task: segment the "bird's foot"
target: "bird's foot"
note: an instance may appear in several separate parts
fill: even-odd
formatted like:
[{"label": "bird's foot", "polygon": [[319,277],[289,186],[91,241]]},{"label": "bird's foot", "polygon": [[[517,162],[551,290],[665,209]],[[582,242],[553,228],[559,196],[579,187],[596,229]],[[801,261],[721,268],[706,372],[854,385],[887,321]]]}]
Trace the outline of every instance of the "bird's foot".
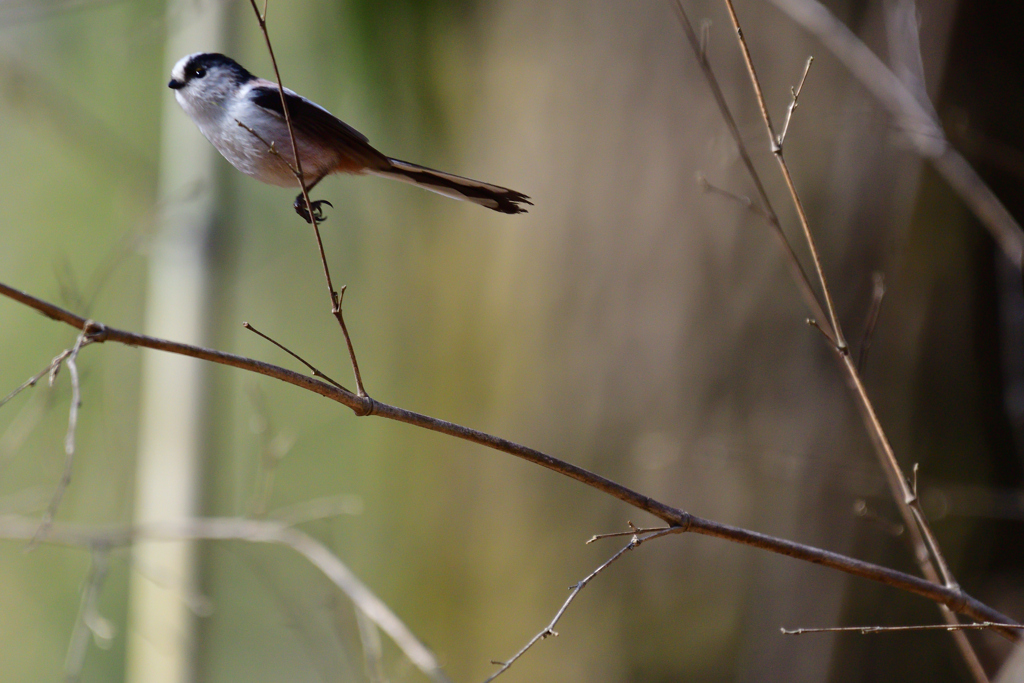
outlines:
[{"label": "bird's foot", "polygon": [[327,219],[323,213],[322,205],[326,204],[334,209],[333,204],[326,200],[311,201],[310,205],[312,209],[312,219],[310,216],[304,196],[301,194],[296,197],[293,206],[297,214],[301,217],[308,223],[312,223],[314,218],[319,224]]}]

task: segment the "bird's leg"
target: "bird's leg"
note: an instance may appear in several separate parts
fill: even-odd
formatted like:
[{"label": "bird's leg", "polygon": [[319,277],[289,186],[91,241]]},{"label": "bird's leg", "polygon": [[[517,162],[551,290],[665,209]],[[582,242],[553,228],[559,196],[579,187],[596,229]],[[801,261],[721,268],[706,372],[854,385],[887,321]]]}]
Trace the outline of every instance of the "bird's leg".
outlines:
[{"label": "bird's leg", "polygon": [[[308,223],[312,223],[313,218],[319,223],[325,221],[326,219],[321,206],[325,204],[333,208],[333,204],[326,200],[311,201],[310,206],[313,215],[311,219],[306,203],[304,193],[299,193],[294,201],[293,206],[297,214],[301,217]],[[319,182],[319,178],[306,187],[306,194],[312,191],[313,187]]]}]

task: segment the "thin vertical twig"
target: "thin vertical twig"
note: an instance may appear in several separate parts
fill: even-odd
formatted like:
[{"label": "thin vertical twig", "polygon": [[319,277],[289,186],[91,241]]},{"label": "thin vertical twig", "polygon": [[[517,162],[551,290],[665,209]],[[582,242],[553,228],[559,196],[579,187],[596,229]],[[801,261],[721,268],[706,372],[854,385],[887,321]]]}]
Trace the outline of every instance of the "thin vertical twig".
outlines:
[{"label": "thin vertical twig", "polygon": [[[761,210],[769,226],[781,245],[786,262],[789,267],[806,304],[817,319],[824,319],[826,315],[804,269],[783,230],[744,141],[705,51],[706,43],[698,37],[686,13],[681,0],[676,0],[673,5],[687,41],[696,57],[732,139],[736,145],[739,156],[755,188],[761,206]],[[823,334],[835,345],[836,341],[831,331],[822,329]]]},{"label": "thin vertical twig", "polygon": [[810,230],[808,218],[783,155],[779,139],[775,133],[771,118],[749,49],[733,5],[732,0],[725,0],[753,86],[771,145],[771,150],[778,162],[795,207],[823,294],[836,347],[842,355],[848,353],[848,347],[840,328],[835,307],[816,245]]},{"label": "thin vertical twig", "polygon": [[[507,671],[512,665],[537,643],[549,637],[559,635],[554,629],[569,607],[582,591],[595,577],[628,552],[638,547],[646,541],[669,534],[683,532],[681,527],[670,527],[656,530],[646,535],[640,535],[639,530],[632,530],[626,533],[632,535],[631,541],[583,579],[574,585],[570,587],[570,594],[548,625],[529,640],[526,645],[507,661],[494,661],[491,663],[501,666],[496,672],[486,679],[484,683],[490,683]],[[620,534],[607,534],[600,537],[609,537]],[[588,543],[599,537],[595,536]]]},{"label": "thin vertical twig", "polygon": [[[52,524],[71,480],[76,446],[76,439],[79,409],[81,405],[80,380],[76,361],[79,351],[91,342],[90,338],[94,325],[91,321],[87,321],[84,329],[78,336],[74,345],[64,356],[64,363],[68,368],[71,386],[71,398],[67,426],[64,443],[65,461],[63,471],[40,524],[36,536],[29,545],[29,549],[33,549],[40,539],[44,537],[47,531]],[[50,374],[50,385],[55,381],[61,365],[58,363],[53,365]]]},{"label": "thin vertical twig", "polygon": [[[773,153],[776,158],[797,212],[824,296],[836,342],[835,348],[857,399],[861,413],[880,459],[894,497],[906,524],[918,562],[927,579],[934,582],[940,581],[948,588],[962,595],[962,590],[952,573],[925,517],[915,488],[909,485],[867,392],[844,337],[835,309],[831,293],[804,208],[784,157],[782,148],[775,134],[760,82],[732,0],[723,0],[729,13],[761,112]],[[974,676],[978,677],[977,659],[972,647],[961,634],[957,639],[957,643]],[[956,618],[949,610],[942,610],[947,623],[955,622]]]},{"label": "thin vertical twig", "polygon": [[[356,394],[362,398],[367,398],[353,344],[343,316],[342,307],[342,299],[345,287],[343,285],[341,294],[334,288],[317,220],[305,181],[291,117],[283,84],[266,23],[267,7],[266,1],[262,14],[257,6],[255,0],[249,0],[263,35],[273,67],[292,148],[295,174],[305,203],[310,222],[313,226],[319,252],[332,305],[332,314],[338,322],[345,339],[356,382]],[[371,402],[363,414],[368,414],[372,408]]]}]

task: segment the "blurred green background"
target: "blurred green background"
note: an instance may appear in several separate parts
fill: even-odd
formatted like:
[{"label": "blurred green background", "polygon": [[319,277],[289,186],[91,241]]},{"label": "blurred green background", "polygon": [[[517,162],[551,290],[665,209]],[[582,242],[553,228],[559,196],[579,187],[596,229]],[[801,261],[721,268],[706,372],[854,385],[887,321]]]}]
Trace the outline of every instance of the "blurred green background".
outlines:
[{"label": "blurred green background", "polygon": [[[667,1],[407,0],[271,3],[269,25],[284,83],[336,113],[389,155],[522,190],[537,207],[513,218],[376,178],[328,178],[313,195],[335,203],[322,232],[336,284],[346,284],[345,310],[369,393],[377,399],[523,442],[700,515],[917,572],[901,539],[889,533],[897,515],[833,355],[812,329],[773,237],[744,207],[699,189],[694,173],[741,195],[752,191]],[[851,338],[859,343],[877,271],[889,284],[865,375],[905,470],[921,462],[921,493],[965,590],[1018,618],[1024,615],[1021,482],[1021,279],[952,192],[910,152],[899,127],[822,47],[766,2],[737,3],[777,119],[810,53],[816,58],[786,146]],[[213,516],[250,515],[273,458],[270,511],[326,496],[355,496],[354,512],[305,523],[434,650],[454,681],[481,681],[549,621],[571,586],[617,550],[619,541],[583,545],[590,535],[653,522],[630,508],[507,455],[351,412],[293,387],[222,367],[208,367],[201,512]],[[147,260],[161,210],[156,187],[169,68],[180,55],[164,54],[168,9],[162,1],[6,0],[0,11],[0,280],[115,327],[140,331],[147,299]],[[585,590],[556,630],[503,676],[506,681],[808,681],[969,680],[948,635],[926,634],[783,637],[778,627],[937,622],[939,612],[921,599],[701,536],[651,542],[622,560]],[[200,544],[196,681],[367,681],[351,604],[316,570],[285,548],[207,541]],[[240,325],[248,321],[349,385],[344,343],[331,316],[312,233],[291,211],[294,191],[260,185],[219,160],[218,220],[210,243],[209,345],[302,370]],[[1022,156],[1019,17],[997,4],[944,1],[919,7],[927,84],[952,137],[1020,217]],[[127,347],[97,344],[80,354],[83,400],[74,473],[57,521],[127,524],[132,515],[142,354]],[[88,552],[0,541],[0,679],[12,681],[60,680],[89,562]],[[51,389],[43,382],[0,409],[0,514],[41,515],[60,476],[70,390],[65,372]],[[721,2],[688,2],[693,20],[710,19],[709,53],[787,229],[796,232]],[[0,302],[0,395],[12,390],[75,341],[73,331],[5,299]],[[123,680],[128,612],[128,553],[114,552],[98,609],[117,629],[111,641],[88,648],[81,681]],[[258,75],[273,76],[261,35],[247,2],[228,3],[228,52]],[[881,2],[828,2],[883,58],[887,49]],[[426,680],[386,642],[383,661],[390,680]],[[1006,643],[984,634],[970,636],[993,673],[1009,652]]]}]

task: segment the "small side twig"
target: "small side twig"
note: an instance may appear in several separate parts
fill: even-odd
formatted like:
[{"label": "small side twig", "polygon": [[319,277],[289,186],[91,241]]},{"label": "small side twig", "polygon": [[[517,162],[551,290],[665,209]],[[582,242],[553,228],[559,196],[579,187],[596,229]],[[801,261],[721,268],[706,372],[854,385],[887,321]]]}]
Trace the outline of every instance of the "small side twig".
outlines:
[{"label": "small side twig", "polygon": [[701,190],[706,193],[718,195],[738,204],[755,215],[763,219],[769,218],[762,207],[752,201],[750,197],[744,195],[742,196],[714,185],[707,180],[703,173],[698,173],[696,177],[696,181]]},{"label": "small side twig", "polygon": [[9,393],[0,400],[0,407],[2,407],[26,389],[33,387],[45,376],[50,375],[55,377],[55,373],[60,366],[71,353],[73,349],[69,348],[54,357],[46,367],[31,377]]},{"label": "small side twig", "polygon": [[791,121],[794,112],[798,105],[798,100],[808,75],[809,70],[813,62],[813,56],[809,56],[804,69],[803,74],[796,88],[791,88],[791,101],[788,107],[782,130],[777,139],[777,145],[780,150],[783,146]]},{"label": "small side twig", "polygon": [[631,521],[627,521],[627,525],[631,528],[627,531],[615,532],[594,535],[586,541],[588,545],[600,540],[611,538],[626,536],[631,536],[659,532],[665,532],[670,530],[674,527],[664,527],[642,528],[636,527]]},{"label": "small side twig", "polygon": [[297,360],[308,368],[313,376],[317,377],[327,382],[341,390],[354,395],[350,390],[328,376],[297,354],[279,342],[258,330],[248,322],[243,322],[242,326],[253,333],[274,345]]},{"label": "small side twig", "polygon": [[[86,321],[85,326],[78,336],[75,344],[66,355],[63,363],[68,367],[72,393],[64,445],[65,462],[61,477],[44,514],[36,535],[28,547],[30,551],[46,533],[53,522],[60,504],[70,483],[76,447],[76,438],[79,409],[81,405],[80,380],[76,361],[79,351],[92,341],[90,337],[95,326],[92,321]],[[51,385],[56,379],[60,364],[51,366],[50,378]]]},{"label": "small side twig", "polygon": [[[684,531],[682,527],[662,528],[647,535],[641,536],[636,529],[623,533],[632,536],[630,542],[583,579],[570,588],[571,592],[549,624],[539,632],[522,648],[511,658],[506,661],[492,661],[492,664],[499,665],[500,669],[486,679],[484,683],[490,683],[506,671],[520,658],[537,643],[549,637],[559,635],[554,629],[569,607],[583,589],[599,574],[629,551],[633,550],[646,541],[665,535]],[[609,534],[601,537],[607,537],[615,534]],[[599,537],[595,536],[588,543]]]}]

